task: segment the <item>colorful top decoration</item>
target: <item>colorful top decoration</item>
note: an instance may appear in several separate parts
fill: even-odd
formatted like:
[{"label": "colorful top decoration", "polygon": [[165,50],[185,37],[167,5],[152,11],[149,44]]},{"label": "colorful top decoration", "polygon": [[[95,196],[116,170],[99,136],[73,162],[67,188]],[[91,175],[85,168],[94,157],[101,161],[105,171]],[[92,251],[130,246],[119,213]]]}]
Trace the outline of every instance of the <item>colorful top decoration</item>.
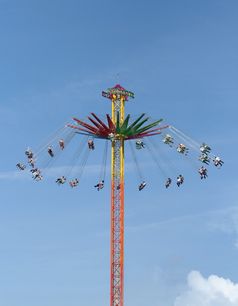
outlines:
[{"label": "colorful top decoration", "polygon": [[122,138],[126,140],[156,135],[161,133],[161,130],[166,128],[169,126],[158,127],[162,120],[162,119],[156,121],[146,125],[145,123],[149,121],[150,117],[145,117],[145,112],[141,115],[134,121],[130,123],[130,116],[129,114],[121,124],[120,119],[120,115],[118,111],[115,124],[114,124],[109,114],[106,115],[107,123],[104,123],[95,113],[91,113],[92,117],[88,116],[88,120],[93,124],[89,124],[83,121],[76,118],[73,118],[77,125],[73,125],[69,124],[68,126],[77,130],[83,134],[99,138],[110,139],[117,139]]}]

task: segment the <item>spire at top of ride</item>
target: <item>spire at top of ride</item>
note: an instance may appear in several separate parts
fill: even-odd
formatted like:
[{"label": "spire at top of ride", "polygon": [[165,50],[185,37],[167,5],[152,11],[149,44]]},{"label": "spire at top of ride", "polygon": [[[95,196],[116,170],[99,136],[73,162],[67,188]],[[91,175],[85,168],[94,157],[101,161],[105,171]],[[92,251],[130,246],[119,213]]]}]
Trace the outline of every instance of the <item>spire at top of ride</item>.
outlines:
[{"label": "spire at top of ride", "polygon": [[127,90],[119,84],[117,84],[112,88],[114,89]]},{"label": "spire at top of ride", "polygon": [[[130,98],[134,98],[134,93],[127,90],[119,84],[117,84],[113,87],[108,89],[102,92],[102,96],[107,98],[111,100],[114,107],[112,112],[112,116],[106,113],[106,121],[101,120],[95,113],[91,113],[92,116],[88,116],[89,123],[75,118],[73,118],[77,125],[73,124],[66,125],[72,128],[78,130],[77,133],[98,138],[102,138],[111,140],[120,139],[128,140],[131,139],[143,138],[149,136],[160,134],[162,129],[166,128],[169,126],[159,127],[158,126],[162,120],[162,119],[149,123],[150,118],[148,117],[144,118],[145,114],[140,115],[134,122],[130,122],[130,115],[127,115],[124,119],[124,101],[126,101]],[[119,109],[115,108],[115,104],[118,108],[119,105]],[[150,124],[145,125],[146,121]]]},{"label": "spire at top of ride", "polygon": [[114,99],[121,99],[119,98],[124,97],[125,101],[128,101],[128,98],[134,98],[134,93],[130,91],[127,90],[119,84],[116,84],[114,87],[110,88],[109,87],[106,91],[102,91],[102,96],[111,100]]}]

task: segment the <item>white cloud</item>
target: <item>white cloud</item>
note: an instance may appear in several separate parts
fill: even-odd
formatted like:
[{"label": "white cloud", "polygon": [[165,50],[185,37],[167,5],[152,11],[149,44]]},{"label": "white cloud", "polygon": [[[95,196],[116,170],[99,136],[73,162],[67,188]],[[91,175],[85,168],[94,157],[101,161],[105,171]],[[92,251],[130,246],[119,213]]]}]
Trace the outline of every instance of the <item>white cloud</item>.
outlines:
[{"label": "white cloud", "polygon": [[189,273],[187,281],[187,289],[180,295],[176,299],[173,306],[238,306],[238,284],[233,283],[231,280],[227,279],[214,275],[212,275],[207,278],[203,277],[199,271],[193,271]]}]

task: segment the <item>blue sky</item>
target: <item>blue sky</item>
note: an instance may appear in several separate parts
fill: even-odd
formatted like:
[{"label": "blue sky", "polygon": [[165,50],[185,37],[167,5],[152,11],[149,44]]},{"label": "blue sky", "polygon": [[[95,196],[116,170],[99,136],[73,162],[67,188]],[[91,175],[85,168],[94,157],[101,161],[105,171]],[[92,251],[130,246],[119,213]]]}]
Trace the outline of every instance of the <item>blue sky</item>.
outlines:
[{"label": "blue sky", "polygon": [[[35,149],[49,135],[73,116],[84,118],[91,110],[101,115],[110,111],[110,102],[101,97],[101,91],[118,83],[135,93],[136,99],[127,103],[127,112],[137,115],[144,111],[154,118],[160,118],[178,128],[199,142],[206,141],[223,157],[225,164],[222,170],[211,168],[207,182],[201,182],[194,168],[188,163],[181,163],[180,158],[176,153],[172,156],[174,165],[181,167],[186,179],[183,187],[164,190],[162,178],[146,153],[138,157],[149,187],[138,194],[136,177],[127,152],[125,220],[125,305],[138,306],[202,306],[201,301],[208,306],[229,306],[238,305],[238,274],[237,270],[238,242],[238,222],[236,162],[237,157],[238,39],[237,0],[165,1],[91,1],[44,1],[24,1],[0,0],[0,117],[2,150],[0,165],[1,196],[0,207],[0,306],[74,306],[109,305],[109,269],[110,191],[107,177],[105,189],[99,193],[93,190],[102,156],[99,143],[90,160],[79,189],[58,188],[51,177],[38,184],[23,176],[15,174],[15,164],[24,157],[24,150],[28,145]],[[65,166],[66,160],[62,159],[57,166]]]}]

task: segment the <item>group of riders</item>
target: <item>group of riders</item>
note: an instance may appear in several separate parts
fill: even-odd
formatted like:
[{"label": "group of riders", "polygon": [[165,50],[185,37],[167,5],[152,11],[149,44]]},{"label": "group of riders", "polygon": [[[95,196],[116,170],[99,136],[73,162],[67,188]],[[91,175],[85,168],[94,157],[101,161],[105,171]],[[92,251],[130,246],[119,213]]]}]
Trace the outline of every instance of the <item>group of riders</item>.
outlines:
[{"label": "group of riders", "polygon": [[[206,179],[208,175],[207,173],[207,169],[203,166],[198,170],[199,175],[200,173],[200,178],[202,179]],[[184,182],[184,178],[181,174],[177,176],[176,183],[179,188]],[[165,184],[166,190],[172,183],[172,179],[170,177],[166,180]],[[139,191],[141,191],[146,186],[146,182],[144,180],[138,187]]]},{"label": "group of riders", "polygon": [[[35,157],[33,152],[28,148],[25,152],[26,158],[27,156],[28,163],[31,167],[32,178],[37,181],[39,181],[43,179],[41,172],[35,165]],[[198,159],[205,164],[209,165],[211,159],[208,154],[212,151],[208,144],[202,143],[200,150],[201,154]],[[174,145],[174,140],[172,136],[167,133],[163,139],[163,142],[171,147]],[[188,154],[189,150],[184,144],[180,143],[177,147],[177,152],[186,155]],[[203,165],[198,171],[201,179],[205,179],[208,177],[207,170]],[[219,168],[224,164],[220,157],[216,156],[212,160],[214,165]],[[62,177],[57,178],[55,182],[59,185],[65,184],[67,180],[65,176],[60,176]],[[69,181],[69,185],[73,188],[78,186],[79,182],[78,177]],[[176,178],[176,183],[178,187],[184,183],[184,178],[181,174]],[[145,148],[145,143],[141,140],[137,140],[135,144],[137,149]],[[101,180],[94,186],[98,191],[104,188],[104,180]],[[88,150],[95,150],[95,145],[93,140],[89,138],[88,143]],[[53,158],[55,155],[52,146],[48,146],[47,151],[50,157]],[[65,143],[63,139],[60,139],[58,143],[60,149],[64,151]],[[139,191],[143,190],[147,184],[144,180],[139,184],[138,189]],[[21,163],[17,163],[17,168],[22,171],[26,169],[26,165]],[[172,179],[170,177],[166,180],[165,185],[166,190],[172,183]]]},{"label": "group of riders", "polygon": [[[211,159],[209,156],[210,151],[211,153],[211,149],[206,143],[202,143],[202,144],[199,149],[200,149],[201,155],[199,156],[199,160],[204,163],[208,165],[209,165]],[[187,157],[189,150],[190,149],[183,144],[181,143],[176,147],[177,152],[183,154]],[[163,142],[171,147],[173,147],[174,143],[174,140],[172,136],[168,134],[167,133],[163,139]],[[208,170],[203,166],[198,169],[198,173],[199,173],[201,179],[206,179],[208,176]],[[214,166],[220,168],[224,163],[219,156],[214,156],[214,158],[212,159]],[[178,187],[184,183],[184,178],[181,174],[176,178],[176,183]],[[139,140],[137,141],[136,142],[136,149],[140,149],[145,147],[144,143],[140,140]],[[145,181],[141,182],[138,187],[139,191],[140,191],[145,188],[146,184],[147,185]],[[165,183],[166,190],[172,183],[172,178],[168,178]]]},{"label": "group of riders", "polygon": [[[25,154],[27,158],[28,164],[33,168],[29,171],[32,173],[32,178],[37,181],[39,181],[43,179],[43,177],[39,168],[35,167],[35,159],[36,161],[33,151],[28,148],[25,152]],[[65,184],[67,180],[65,176],[62,176],[57,178],[55,182],[59,185],[61,185]],[[79,182],[79,181],[78,177],[69,181],[69,185],[73,188],[78,186]],[[104,180],[102,180],[94,186],[98,191],[104,188]],[[48,155],[53,158],[55,155],[52,146],[48,146],[47,151]],[[88,147],[90,150],[94,150],[95,148],[94,142],[91,138],[88,141]],[[17,163],[16,166],[18,169],[22,171],[26,169],[26,165],[22,163]],[[58,143],[61,150],[64,150],[65,146],[65,143],[63,139],[60,139]]]},{"label": "group of riders", "polygon": [[[59,185],[61,185],[65,184],[67,180],[65,176],[60,176],[62,177],[57,178],[55,182]],[[73,188],[78,186],[79,182],[79,179],[77,178],[74,179],[69,181],[69,185]],[[94,187],[98,190],[98,191],[104,188],[104,180],[99,181]]]},{"label": "group of riders", "polygon": [[[33,152],[28,148],[25,152],[26,158],[27,156],[28,163],[31,167],[32,169],[29,171],[32,173],[32,177],[34,180],[39,181],[43,179],[43,177],[40,170],[36,167],[35,166],[35,157]],[[21,170],[25,170],[26,166],[26,165],[19,163],[16,166]]]},{"label": "group of riders", "polygon": [[[198,159],[202,162],[208,165],[210,164],[211,159],[209,155],[211,151],[211,150],[210,146],[203,142],[199,149],[201,154]],[[188,155],[189,149],[187,146],[182,143],[179,143],[176,149],[178,151],[176,152],[186,155]],[[174,140],[172,136],[168,134],[167,133],[163,139],[163,142],[171,147],[174,145]],[[224,162],[222,161],[220,157],[216,156],[214,156],[212,160],[214,165],[219,168],[220,167],[222,166]]]},{"label": "group of riders", "polygon": [[[62,176],[56,179],[56,183],[59,185],[63,185],[67,180],[65,176]],[[69,181],[69,185],[73,188],[78,186],[79,182],[79,179],[77,178],[74,179]],[[103,189],[104,185],[104,180],[102,180],[98,182],[94,187],[97,188],[98,191],[102,189]]]},{"label": "group of riders", "polygon": [[[177,179],[176,183],[178,187],[182,184],[183,184],[184,180],[184,177],[180,174],[177,178]],[[140,191],[145,188],[145,186],[148,184],[144,181],[141,183],[140,183],[138,187],[139,191]],[[172,182],[172,179],[170,178],[168,178],[165,183],[166,190],[171,184]]]}]

